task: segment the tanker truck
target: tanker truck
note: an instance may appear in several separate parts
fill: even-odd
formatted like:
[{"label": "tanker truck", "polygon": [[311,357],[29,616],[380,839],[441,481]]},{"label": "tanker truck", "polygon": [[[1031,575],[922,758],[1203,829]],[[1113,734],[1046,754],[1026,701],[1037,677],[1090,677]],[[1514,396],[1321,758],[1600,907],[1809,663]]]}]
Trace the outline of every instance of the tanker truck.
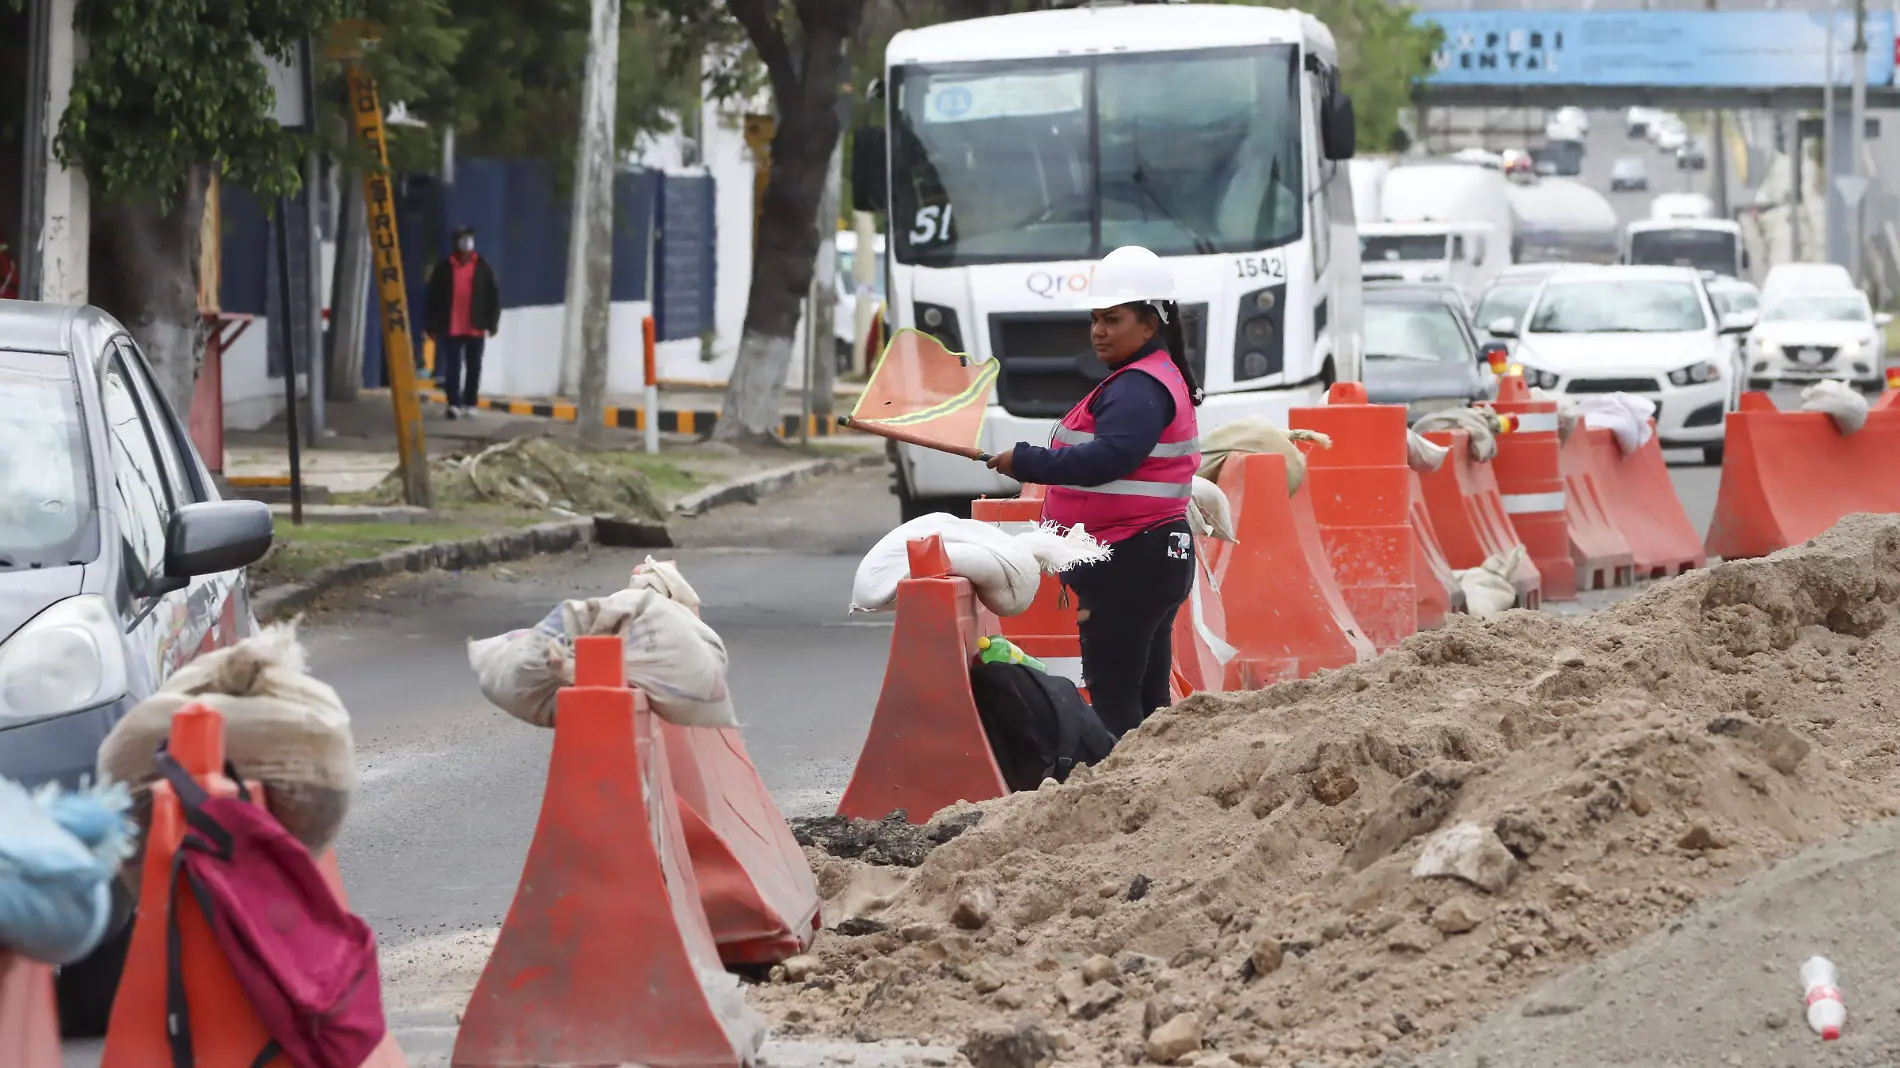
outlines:
[{"label": "tanker truck", "polygon": [[1387,279],[1452,283],[1474,297],[1510,264],[1514,216],[1507,191],[1513,186],[1501,171],[1475,164],[1446,161],[1429,161],[1393,166],[1380,183],[1378,220],[1360,223],[1361,273],[1365,280]]},{"label": "tanker truck", "polygon": [[1513,257],[1517,263],[1615,263],[1618,253],[1619,232],[1616,214],[1606,197],[1579,181],[1561,178],[1545,178],[1532,184],[1509,186],[1508,191],[1516,221],[1513,237]]}]

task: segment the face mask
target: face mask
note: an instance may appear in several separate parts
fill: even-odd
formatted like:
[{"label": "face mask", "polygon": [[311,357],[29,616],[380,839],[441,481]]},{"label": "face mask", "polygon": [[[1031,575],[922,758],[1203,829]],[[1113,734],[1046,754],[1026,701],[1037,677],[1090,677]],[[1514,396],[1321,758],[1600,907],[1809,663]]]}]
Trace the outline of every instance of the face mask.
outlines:
[{"label": "face mask", "polygon": [[473,237],[464,237],[457,240],[456,246],[459,251],[466,252],[473,252],[475,245]]}]

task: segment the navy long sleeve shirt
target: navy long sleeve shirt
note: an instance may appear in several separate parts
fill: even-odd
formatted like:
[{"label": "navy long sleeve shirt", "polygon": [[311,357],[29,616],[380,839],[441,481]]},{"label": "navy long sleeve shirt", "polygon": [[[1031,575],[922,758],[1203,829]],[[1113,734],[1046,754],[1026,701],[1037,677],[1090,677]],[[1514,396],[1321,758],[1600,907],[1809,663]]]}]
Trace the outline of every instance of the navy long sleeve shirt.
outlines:
[{"label": "navy long sleeve shirt", "polygon": [[[1098,393],[1089,408],[1096,421],[1094,440],[1055,450],[1020,442],[1013,449],[1012,466],[1015,478],[1021,482],[1055,486],[1093,487],[1129,477],[1150,453],[1175,415],[1174,401],[1168,389],[1154,377],[1140,371],[1115,375]],[[1130,360],[1163,350],[1159,344],[1151,343]]]}]

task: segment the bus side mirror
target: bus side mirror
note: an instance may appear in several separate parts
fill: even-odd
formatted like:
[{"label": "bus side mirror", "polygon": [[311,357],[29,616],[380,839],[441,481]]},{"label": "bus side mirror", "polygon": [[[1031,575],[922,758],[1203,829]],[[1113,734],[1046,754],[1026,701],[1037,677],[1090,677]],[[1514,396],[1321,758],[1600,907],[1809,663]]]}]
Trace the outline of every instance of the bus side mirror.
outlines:
[{"label": "bus side mirror", "polygon": [[886,210],[888,200],[887,165],[887,136],[885,127],[866,125],[858,128],[853,135],[851,166],[853,210],[874,213]]},{"label": "bus side mirror", "polygon": [[1335,161],[1352,159],[1356,152],[1356,128],[1353,104],[1350,95],[1335,88],[1328,96],[1324,104],[1323,147],[1326,158]]}]

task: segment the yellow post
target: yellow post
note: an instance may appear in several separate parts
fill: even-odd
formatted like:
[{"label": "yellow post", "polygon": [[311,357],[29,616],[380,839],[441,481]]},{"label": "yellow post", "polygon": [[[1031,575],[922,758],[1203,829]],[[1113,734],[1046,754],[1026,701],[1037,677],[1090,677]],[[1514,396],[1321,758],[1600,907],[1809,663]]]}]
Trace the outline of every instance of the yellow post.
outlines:
[{"label": "yellow post", "polygon": [[384,341],[385,360],[391,385],[405,501],[412,506],[430,507],[431,492],[401,257],[388,170],[388,159],[380,99],[375,83],[359,63],[351,62],[348,69],[352,119],[357,137],[374,154],[376,166],[364,171],[364,192]]},{"label": "yellow post", "polygon": [[776,134],[776,121],[773,116],[764,114],[749,114],[744,117],[743,137],[753,154],[755,166],[753,246],[755,250],[760,219],[763,211],[765,191],[770,179],[771,165],[771,146]]}]

